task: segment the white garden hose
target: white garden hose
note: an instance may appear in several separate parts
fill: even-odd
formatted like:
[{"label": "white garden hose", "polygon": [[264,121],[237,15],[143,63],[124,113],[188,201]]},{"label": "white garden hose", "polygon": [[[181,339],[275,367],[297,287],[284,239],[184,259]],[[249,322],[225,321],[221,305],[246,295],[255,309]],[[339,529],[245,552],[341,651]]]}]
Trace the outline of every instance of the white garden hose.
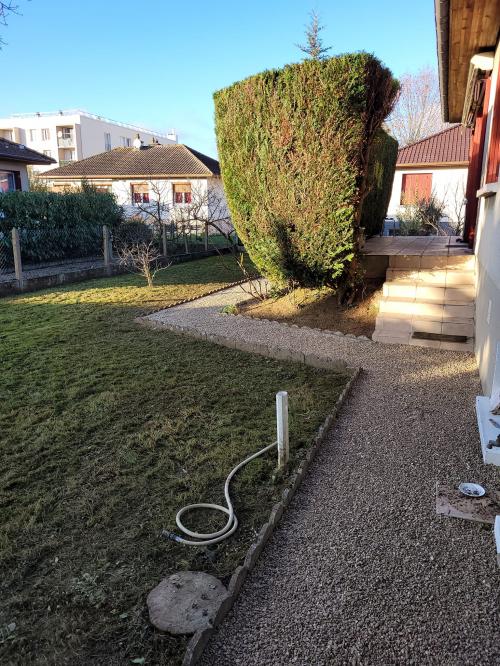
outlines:
[{"label": "white garden hose", "polygon": [[[238,470],[252,460],[277,446],[277,441],[258,451],[241,462],[231,470],[225,481],[224,492],[227,507],[211,503],[199,503],[187,505],[179,510],[176,516],[176,522],[179,529],[185,534],[198,540],[197,541],[186,539],[174,533],[163,530],[162,535],[174,541],[188,545],[201,546],[206,546],[217,543],[224,540],[233,534],[238,526],[238,521],[234,511],[229,492],[229,486],[232,478]],[[207,509],[219,511],[228,515],[228,519],[226,524],[221,530],[211,533],[201,533],[192,531],[186,528],[182,523],[181,518],[187,512],[200,509]]]}]

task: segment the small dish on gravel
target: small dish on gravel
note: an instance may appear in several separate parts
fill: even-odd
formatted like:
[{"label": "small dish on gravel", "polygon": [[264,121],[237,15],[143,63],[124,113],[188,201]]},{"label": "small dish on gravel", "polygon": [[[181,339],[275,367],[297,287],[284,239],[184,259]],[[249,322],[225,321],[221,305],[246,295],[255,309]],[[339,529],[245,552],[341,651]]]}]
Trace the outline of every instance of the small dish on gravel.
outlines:
[{"label": "small dish on gravel", "polygon": [[481,497],[485,495],[486,491],[481,485],[473,483],[462,483],[458,486],[458,490],[463,494],[470,497]]}]

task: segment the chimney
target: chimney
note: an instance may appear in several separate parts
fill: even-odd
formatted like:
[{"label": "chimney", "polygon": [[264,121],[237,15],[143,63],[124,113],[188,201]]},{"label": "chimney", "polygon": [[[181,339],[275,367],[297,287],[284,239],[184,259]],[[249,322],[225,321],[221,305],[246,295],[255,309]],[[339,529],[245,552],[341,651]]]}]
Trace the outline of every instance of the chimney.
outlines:
[{"label": "chimney", "polygon": [[175,130],[176,129],[172,129],[167,132],[167,139],[168,139],[176,143],[178,142],[178,136]]},{"label": "chimney", "polygon": [[137,135],[133,142],[133,148],[136,150],[140,150],[142,146],[143,143],[140,137],[139,133],[137,133]]}]

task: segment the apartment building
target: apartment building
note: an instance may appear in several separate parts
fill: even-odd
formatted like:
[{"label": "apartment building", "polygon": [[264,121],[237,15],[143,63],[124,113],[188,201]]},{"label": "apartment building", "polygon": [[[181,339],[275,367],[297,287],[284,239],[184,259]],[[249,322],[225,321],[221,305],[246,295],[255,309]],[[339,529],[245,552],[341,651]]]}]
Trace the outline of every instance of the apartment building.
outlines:
[{"label": "apartment building", "polygon": [[[79,110],[61,111],[54,113],[19,114],[0,119],[0,137],[24,145],[53,159],[58,167],[119,147],[130,147],[139,132],[144,143],[150,143],[154,138],[161,144],[177,143],[177,137],[174,131],[164,134],[160,134],[144,128],[112,120]],[[41,172],[51,167],[44,165],[36,165],[34,169]]]}]

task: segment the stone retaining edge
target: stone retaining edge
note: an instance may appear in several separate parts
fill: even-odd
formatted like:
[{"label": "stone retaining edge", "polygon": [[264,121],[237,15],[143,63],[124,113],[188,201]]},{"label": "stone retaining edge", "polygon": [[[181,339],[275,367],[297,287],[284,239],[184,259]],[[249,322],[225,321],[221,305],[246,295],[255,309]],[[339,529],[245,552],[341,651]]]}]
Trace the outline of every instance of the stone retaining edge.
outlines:
[{"label": "stone retaining edge", "polygon": [[304,353],[299,351],[279,348],[245,340],[232,338],[217,334],[206,333],[195,328],[151,320],[146,316],[136,318],[135,322],[150,328],[168,330],[175,333],[185,334],[197,339],[204,340],[216,344],[241,351],[256,354],[277,360],[297,362],[317,368],[340,372],[353,371],[342,359],[331,359],[312,353]]},{"label": "stone retaining edge", "polygon": [[326,417],[323,423],[319,428],[305,457],[299,464],[291,480],[290,486],[284,489],[281,500],[272,507],[267,523],[262,526],[255,542],[251,544],[244,559],[243,565],[239,565],[232,574],[228,587],[228,594],[222,600],[213,622],[212,626],[196,632],[189,641],[183,659],[182,666],[195,666],[201,657],[214,631],[222,622],[227,614],[231,609],[249,572],[253,569],[260,555],[282,516],[285,509],[290,503],[293,496],[306,474],[310,465],[349,393],[353,384],[359,375],[362,368],[356,368],[351,377],[338,398],[332,411]]}]

